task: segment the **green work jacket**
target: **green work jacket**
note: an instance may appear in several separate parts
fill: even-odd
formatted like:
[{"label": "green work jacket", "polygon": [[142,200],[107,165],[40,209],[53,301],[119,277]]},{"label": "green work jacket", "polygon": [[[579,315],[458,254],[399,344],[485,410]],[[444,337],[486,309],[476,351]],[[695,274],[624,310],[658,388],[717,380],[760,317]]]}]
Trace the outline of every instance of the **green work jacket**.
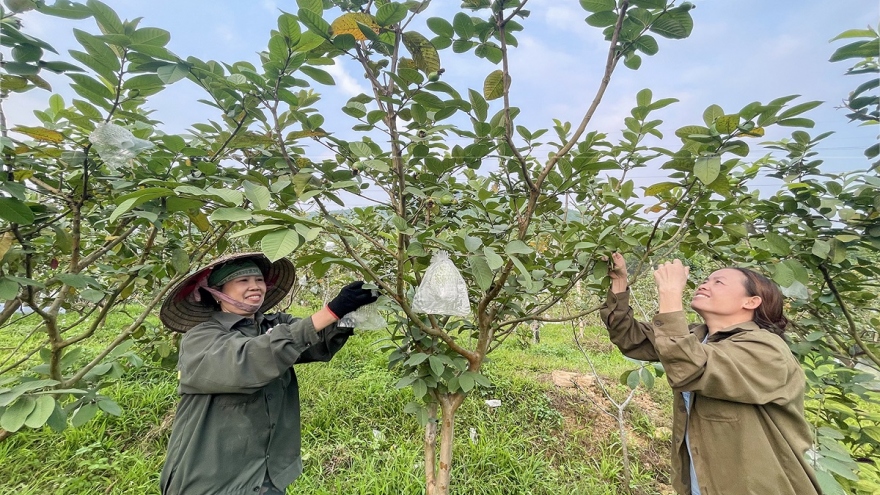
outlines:
[{"label": "green work jacket", "polygon": [[[678,494],[691,495],[690,456],[684,438],[688,432],[694,468],[702,495],[814,495],[820,493],[818,482],[804,455],[811,445],[810,428],[804,417],[804,372],[781,337],[748,321],[715,333],[703,344],[708,332],[706,325],[688,325],[684,311],[655,314],[650,325],[634,319],[628,291],[619,294],[610,293],[600,312],[613,342],[623,354],[634,359],[661,362],[674,393],[673,410],[672,483]],[[691,391],[691,411],[688,415],[682,391]]]},{"label": "green work jacket", "polygon": [[311,318],[298,319],[283,313],[257,316],[253,319],[218,311],[211,319],[190,329],[181,340],[178,365],[180,402],[177,409],[165,463],[160,480],[162,495],[238,495],[258,493],[267,474],[275,486],[284,489],[301,474],[299,390],[292,364],[329,360],[344,344],[352,333],[351,328],[337,328],[335,324],[316,333]]}]

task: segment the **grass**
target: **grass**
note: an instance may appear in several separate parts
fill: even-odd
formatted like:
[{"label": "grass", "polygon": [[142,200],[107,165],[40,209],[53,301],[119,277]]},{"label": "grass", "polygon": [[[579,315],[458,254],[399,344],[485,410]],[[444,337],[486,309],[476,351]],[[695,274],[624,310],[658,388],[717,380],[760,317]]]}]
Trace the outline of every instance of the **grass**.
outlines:
[{"label": "grass", "polygon": [[[613,411],[596,386],[586,390],[557,388],[547,377],[556,369],[591,374],[590,366],[573,342],[570,327],[549,324],[542,329],[542,343],[529,346],[511,340],[494,353],[483,371],[493,380],[493,387],[472,394],[457,413],[451,493],[474,495],[515,494],[558,494],[611,495],[619,493],[622,466],[617,425],[599,407]],[[356,334],[332,362],[297,366],[302,398],[304,473],[288,492],[300,494],[361,494],[390,495],[423,493],[422,428],[402,410],[412,398],[410,390],[393,387],[399,377],[387,368],[387,358],[375,344],[386,336],[381,330]],[[102,391],[123,406],[124,415],[117,417],[101,414],[85,425],[56,434],[47,429],[22,431],[0,444],[0,494],[156,494],[176,400],[176,372],[168,369],[145,367],[128,372],[122,380]],[[630,407],[629,438],[636,493],[659,493],[667,491],[669,440],[656,440],[654,428],[669,425],[670,393],[665,383],[660,379],[652,392],[640,391],[638,401]],[[610,345],[602,330],[590,329],[583,342],[595,367],[618,401],[626,395],[626,389],[615,383],[622,372],[633,367]],[[11,326],[0,335],[0,347],[8,346],[27,331],[25,323]],[[499,399],[503,404],[497,408],[486,406],[485,399]],[[107,342],[113,330],[107,330],[96,341]]]}]

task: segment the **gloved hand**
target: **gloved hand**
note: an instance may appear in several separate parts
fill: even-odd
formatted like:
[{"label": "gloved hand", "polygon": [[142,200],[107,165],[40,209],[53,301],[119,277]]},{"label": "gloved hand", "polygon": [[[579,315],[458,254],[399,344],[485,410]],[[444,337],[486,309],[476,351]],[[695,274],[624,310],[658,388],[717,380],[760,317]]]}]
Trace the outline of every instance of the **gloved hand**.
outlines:
[{"label": "gloved hand", "polygon": [[328,309],[340,320],[344,315],[365,305],[374,302],[378,299],[378,294],[374,295],[374,290],[363,288],[364,281],[356,281],[347,285],[341,289],[338,295],[327,304]]}]

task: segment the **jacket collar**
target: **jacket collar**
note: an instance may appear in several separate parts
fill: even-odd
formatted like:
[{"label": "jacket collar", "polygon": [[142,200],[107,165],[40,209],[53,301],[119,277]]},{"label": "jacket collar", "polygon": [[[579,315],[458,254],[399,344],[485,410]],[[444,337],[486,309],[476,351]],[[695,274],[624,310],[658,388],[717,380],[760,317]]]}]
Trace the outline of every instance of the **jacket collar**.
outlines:
[{"label": "jacket collar", "polygon": [[240,315],[220,311],[216,311],[212,317],[227,331],[232,329],[242,321],[248,321],[252,322],[256,321],[257,326],[261,325],[264,320],[269,322],[273,321],[279,317],[277,313],[266,315],[261,313],[257,313],[254,318],[250,318]]},{"label": "jacket collar", "polygon": [[[728,338],[738,333],[750,331],[757,331],[764,330],[753,321],[747,321],[724,328],[712,335],[708,337],[707,342],[717,342]],[[706,339],[706,335],[708,334],[708,328],[704,323],[694,329],[694,332],[701,340]]]}]

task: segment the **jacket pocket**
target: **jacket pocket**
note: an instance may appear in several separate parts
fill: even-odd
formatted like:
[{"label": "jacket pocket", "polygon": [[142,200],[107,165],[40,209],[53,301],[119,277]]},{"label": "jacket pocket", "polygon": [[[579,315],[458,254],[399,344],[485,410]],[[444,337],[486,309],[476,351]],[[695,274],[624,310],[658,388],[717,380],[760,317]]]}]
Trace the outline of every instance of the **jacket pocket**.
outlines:
[{"label": "jacket pocket", "polygon": [[735,422],[739,420],[737,414],[737,404],[729,401],[710,398],[696,394],[693,409],[700,418],[708,421],[731,422]]}]

